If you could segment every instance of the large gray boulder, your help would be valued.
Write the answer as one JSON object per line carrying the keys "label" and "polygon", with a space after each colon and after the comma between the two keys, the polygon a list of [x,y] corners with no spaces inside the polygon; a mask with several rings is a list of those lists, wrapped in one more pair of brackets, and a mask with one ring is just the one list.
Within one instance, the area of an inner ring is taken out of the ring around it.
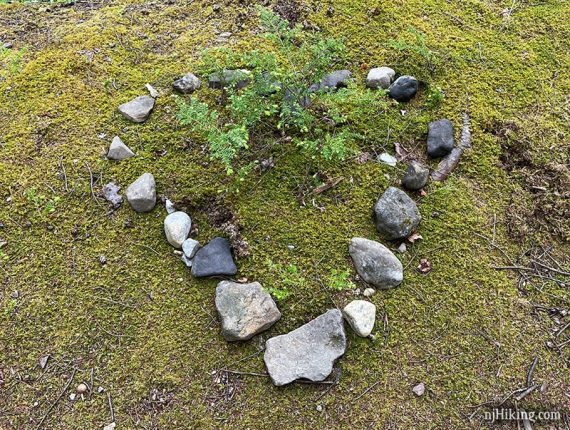
{"label": "large gray boulder", "polygon": [[429,175],[429,169],[416,161],[412,161],[409,165],[404,176],[402,180],[402,186],[409,190],[418,190],[424,187],[427,183]]}
{"label": "large gray boulder", "polygon": [[380,67],[371,69],[368,74],[366,80],[366,87],[374,89],[388,89],[391,84],[393,79],[395,75],[395,71],[388,67]]}
{"label": "large gray boulder", "polygon": [[375,323],[376,313],[376,307],[373,303],[363,300],[354,300],[347,305],[343,310],[343,315],[349,324],[358,336],[364,337],[368,337],[371,333]]}
{"label": "large gray boulder", "polygon": [[144,173],[127,188],[126,193],[127,200],[134,210],[138,212],[147,212],[152,210],[156,203],[156,187],[155,180],[152,174],[148,173]]}
{"label": "large gray boulder", "polygon": [[133,151],[121,140],[119,136],[115,136],[113,139],[108,151],[107,158],[114,160],[121,160],[133,157],[135,155]]}
{"label": "large gray boulder", "polygon": [[216,237],[203,247],[198,250],[192,261],[192,275],[196,277],[227,276],[231,276],[237,274],[237,268],[234,262],[229,242],[225,239],[220,237]]}
{"label": "large gray boulder", "polygon": [[141,123],[147,120],[150,114],[154,107],[155,99],[150,96],[146,95],[144,96],[140,96],[130,101],[119,106],[118,110],[125,118],[137,123]]}
{"label": "large gray boulder", "polygon": [[306,324],[284,335],[277,336],[267,340],[264,360],[271,379],[275,385],[280,386],[290,383],[298,379],[307,379],[313,381],[324,381],[332,371],[335,360],[342,356],[346,349],[346,337],[344,329],[342,313],[337,309],[332,309],[323,314]]}
{"label": "large gray boulder", "polygon": [[376,227],[378,231],[389,239],[401,239],[410,236],[417,228],[421,220],[421,216],[415,202],[403,191],[394,187],[389,187],[383,195],[379,199],[374,207],[374,212]]}
{"label": "large gray boulder", "polygon": [[431,122],[428,126],[427,152],[430,157],[436,158],[443,157],[449,154],[454,147],[454,134],[453,125],[449,119],[442,119],[440,120]]}
{"label": "large gray boulder", "polygon": [[182,245],[188,237],[192,225],[191,218],[185,212],[177,211],[166,216],[164,223],[164,229],[167,240],[171,246],[178,249],[182,247]]}
{"label": "large gray boulder", "polygon": [[221,281],[216,289],[215,305],[222,323],[222,336],[228,341],[248,340],[255,335],[268,329],[281,318],[281,314],[269,293],[262,288],[261,284],[257,282],[242,284],[226,281]]}
{"label": "large gray boulder", "polygon": [[394,254],[387,248],[378,242],[363,238],[354,238],[350,240],[349,253],[352,259],[357,272],[364,281],[380,289],[389,289],[397,286],[403,281],[403,268],[402,264]]}

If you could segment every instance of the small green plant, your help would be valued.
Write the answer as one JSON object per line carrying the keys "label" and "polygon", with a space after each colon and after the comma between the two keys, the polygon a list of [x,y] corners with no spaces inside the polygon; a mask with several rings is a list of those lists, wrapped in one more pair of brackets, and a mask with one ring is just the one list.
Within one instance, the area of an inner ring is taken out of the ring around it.
{"label": "small green plant", "polygon": [[425,35],[415,28],[410,26],[408,29],[408,34],[396,40],[394,39],[388,41],[387,46],[406,53],[412,58],[415,63],[420,64],[422,63],[432,75],[435,71],[437,58],[436,57],[436,53],[429,48],[426,43]]}
{"label": "small green plant", "polygon": [[350,270],[343,271],[339,271],[335,269],[331,273],[328,278],[327,282],[329,287],[333,289],[338,291],[342,291],[356,288],[354,284],[350,279]]}
{"label": "small green plant", "polygon": [[426,93],[426,106],[429,108],[434,108],[439,107],[445,98],[445,94],[443,90],[439,87],[435,87],[429,86]]}
{"label": "small green plant", "polygon": [[22,59],[25,53],[25,49],[10,49],[0,46],[0,81],[16,74],[21,70],[22,64]]}
{"label": "small green plant", "polygon": [[271,259],[267,259],[266,264],[274,275],[275,278],[279,284],[266,288],[269,293],[275,297],[278,301],[285,300],[291,294],[291,290],[300,285],[306,283],[305,279],[301,274],[297,266],[292,264],[285,266],[279,263],[274,263]]}
{"label": "small green plant", "polygon": [[24,194],[28,202],[33,205],[35,209],[39,212],[44,215],[49,215],[55,212],[57,205],[61,199],[58,195],[50,199],[43,194],[38,194],[37,190],[33,187],[26,190]]}

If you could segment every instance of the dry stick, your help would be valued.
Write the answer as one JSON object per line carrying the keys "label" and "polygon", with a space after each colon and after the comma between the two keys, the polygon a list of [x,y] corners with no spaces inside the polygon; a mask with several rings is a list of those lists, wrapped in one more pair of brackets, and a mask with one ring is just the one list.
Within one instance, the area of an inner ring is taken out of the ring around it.
{"label": "dry stick", "polygon": [[527,387],[531,387],[532,381],[532,377],[536,366],[538,362],[538,356],[536,356],[533,361],[529,370],[527,374]]}
{"label": "dry stick", "polygon": [[358,400],[374,388],[382,381],[378,381],[376,382],[362,392],[360,395],[356,397],[353,401],[354,402]]}
{"label": "dry stick", "polygon": [[557,273],[564,276],[570,276],[570,272],[567,272],[553,268],[537,261],[535,260],[531,260],[532,262],[533,263],[538,265],[547,270],[552,272]]}
{"label": "dry stick", "polygon": [[115,421],[115,415],[112,400],[110,393],[108,392],[107,394],[109,407],[110,411],[111,418],[111,422],[114,423]]}
{"label": "dry stick", "polygon": [[35,428],[39,430],[42,426],[44,422],[55,407],[57,404],[61,399],[71,384],[77,371],[76,367],[74,369],[71,376],[66,384],[64,388],[57,398],[52,404],[49,408],[45,415],[43,416],[38,425],[38,426]]}
{"label": "dry stick", "polygon": [[570,327],[570,322],[568,323],[558,331],[555,335],[555,337],[559,337],[564,331]]}
{"label": "dry stick", "polygon": [[246,372],[223,369],[223,370],[220,371],[222,372],[239,375],[253,376],[264,377],[269,377],[269,374],[265,373]]}
{"label": "dry stick", "polygon": [[68,185],[68,180],[65,167],[63,164],[63,157],[60,157],[59,159],[59,163],[64,179],[64,188],[66,192],[69,192]]}
{"label": "dry stick", "polygon": [[90,186],[91,194],[94,200],[100,205],[100,204],[94,192],[94,181],[92,172],[90,167],[88,163],[86,162],[84,163],[87,168],[89,172],[90,178]]}
{"label": "dry stick", "polygon": [[515,398],[517,401],[521,401],[523,399],[538,388],[540,387],[540,384],[534,384],[525,390],[521,393],[516,396]]}

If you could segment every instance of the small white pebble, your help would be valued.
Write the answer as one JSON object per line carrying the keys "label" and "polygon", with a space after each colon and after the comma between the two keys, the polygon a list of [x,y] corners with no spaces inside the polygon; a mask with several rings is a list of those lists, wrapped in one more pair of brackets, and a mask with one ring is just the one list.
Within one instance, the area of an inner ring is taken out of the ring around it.
{"label": "small white pebble", "polygon": [[425,392],[425,387],[424,383],[420,383],[413,387],[412,392],[413,390],[414,394],[418,396],[418,397],[423,395]]}
{"label": "small white pebble", "polygon": [[363,293],[364,296],[367,297],[371,297],[375,292],[375,290],[371,288],[366,288]]}
{"label": "small white pebble", "polygon": [[321,406],[320,404],[316,406],[316,410],[319,412],[321,412],[323,409],[322,404]]}
{"label": "small white pebble", "polygon": [[405,242],[401,243],[399,247],[397,248],[398,252],[403,253],[405,253],[407,251],[407,247],[405,243],[403,243]]}
{"label": "small white pebble", "polygon": [[83,394],[87,392],[88,390],[88,388],[86,384],[82,383],[76,387],[76,391],[80,394]]}
{"label": "small white pebble", "polygon": [[76,393],[71,393],[69,397],[69,398],[71,401],[75,401],[77,396]]}

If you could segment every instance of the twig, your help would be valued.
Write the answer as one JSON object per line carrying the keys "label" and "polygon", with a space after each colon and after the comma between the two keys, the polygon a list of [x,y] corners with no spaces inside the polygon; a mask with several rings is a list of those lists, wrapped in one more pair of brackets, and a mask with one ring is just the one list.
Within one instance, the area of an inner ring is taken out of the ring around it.
{"label": "twig", "polygon": [[552,272],[557,273],[564,276],[570,276],[570,272],[567,272],[553,268],[537,261],[535,260],[531,260],[531,262],[538,265],[547,270]]}
{"label": "twig", "polygon": [[527,387],[531,387],[532,383],[532,377],[536,366],[538,362],[538,356],[536,356],[533,361],[529,370],[527,374]]}
{"label": "twig", "polygon": [[251,376],[264,377],[269,377],[269,374],[265,373],[246,372],[223,369],[222,368],[221,372],[239,375]]}
{"label": "twig", "polygon": [[319,186],[314,189],[313,192],[315,194],[320,194],[332,188],[336,187],[339,183],[343,181],[345,179],[342,177],[338,177],[340,178],[331,179],[326,182],[326,183]]}
{"label": "twig", "polygon": [[555,335],[555,337],[558,337],[563,334],[564,331],[570,327],[570,322],[568,323],[558,331]]}
{"label": "twig", "polygon": [[112,398],[109,392],[107,392],[108,401],[110,412],[111,418],[111,422],[115,423],[115,415],[113,405]]}
{"label": "twig", "polygon": [[90,186],[91,194],[94,200],[100,205],[100,204],[94,192],[94,182],[92,170],[87,162],[84,163],[88,170],[90,177]]}
{"label": "twig", "polygon": [[52,404],[49,408],[45,415],[43,416],[38,425],[38,426],[35,428],[39,430],[42,426],[44,422],[55,407],[57,404],[61,399],[71,384],[74,378],[77,371],[76,367],[74,369],[71,376],[63,389],[57,398]]}
{"label": "twig", "polygon": [[525,390],[521,393],[516,396],[515,399],[518,401],[520,401],[530,394],[538,388],[539,388],[540,384],[534,384]]}
{"label": "twig", "polygon": [[65,167],[63,164],[63,157],[60,157],[59,159],[59,163],[64,179],[64,188],[66,192],[69,192],[68,185],[68,180]]}
{"label": "twig", "polygon": [[382,381],[376,381],[376,382],[363,391],[360,395],[356,397],[353,401],[354,402],[358,400],[365,395],[379,384]]}

